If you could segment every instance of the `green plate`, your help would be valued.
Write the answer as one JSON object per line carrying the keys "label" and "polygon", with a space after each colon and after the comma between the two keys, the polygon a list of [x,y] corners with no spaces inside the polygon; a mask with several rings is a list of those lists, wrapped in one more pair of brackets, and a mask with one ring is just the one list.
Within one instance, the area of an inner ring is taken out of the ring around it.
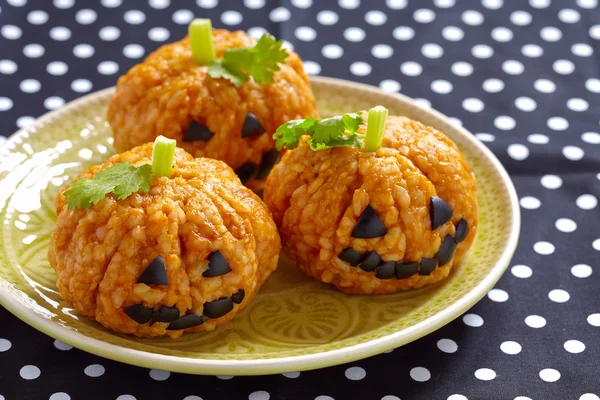
{"label": "green plate", "polygon": [[88,95],[38,119],[33,126],[15,133],[0,150],[0,218],[4,221],[0,249],[0,303],[19,318],[42,332],[80,349],[108,358],[140,366],[187,373],[221,375],[254,375],[306,370],[348,362],[377,354],[413,341],[452,321],[481,299],[500,277],[508,265],[517,244],[520,225],[520,214],[515,190],[506,172],[495,157],[466,130],[453,124],[438,112],[418,105],[406,96],[385,93],[374,87],[335,79],[315,77],[311,80],[322,116],[369,108],[378,103],[390,108],[390,114],[404,115],[440,129],[458,144],[477,177],[480,222],[476,242],[464,260],[443,283],[428,288],[389,295],[346,295],[329,286],[308,278],[283,257],[279,267],[247,308],[230,322],[212,332],[183,335],[180,339],[143,339],[117,334],[76,313],[57,293],[54,272],[47,260],[49,237],[56,221],[54,199],[59,190],[85,167],[101,162],[113,153],[110,128],[105,119],[107,105],[114,92],[112,88]]}

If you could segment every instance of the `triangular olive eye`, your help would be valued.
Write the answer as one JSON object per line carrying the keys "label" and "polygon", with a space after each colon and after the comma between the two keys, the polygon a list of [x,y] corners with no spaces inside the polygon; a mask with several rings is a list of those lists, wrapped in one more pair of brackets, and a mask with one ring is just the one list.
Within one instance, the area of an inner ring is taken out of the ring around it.
{"label": "triangular olive eye", "polygon": [[365,209],[360,217],[357,222],[351,234],[352,237],[357,238],[374,238],[384,236],[387,232],[386,228],[380,220],[375,211],[369,204]]}
{"label": "triangular olive eye", "polygon": [[211,253],[208,258],[208,268],[203,274],[204,277],[215,277],[227,274],[232,271],[228,263],[222,254],[218,250]]}
{"label": "triangular olive eye", "polygon": [[430,205],[430,212],[432,224],[432,230],[436,229],[447,222],[452,216],[453,211],[450,205],[445,201],[439,197],[432,195]]}
{"label": "triangular olive eye", "polygon": [[266,131],[255,115],[251,113],[247,113],[242,129],[241,135],[243,138],[248,137],[254,136],[258,136],[262,134]]}
{"label": "triangular olive eye", "polygon": [[201,141],[207,141],[211,139],[215,134],[209,130],[206,126],[197,122],[193,120],[188,127],[184,134],[183,140],[184,142]]}
{"label": "triangular olive eye", "polygon": [[163,258],[161,256],[157,256],[145,269],[140,276],[137,281],[139,283],[161,285],[168,285],[168,279],[166,269]]}
{"label": "triangular olive eye", "polygon": [[245,296],[245,291],[244,289],[240,289],[240,290],[231,296],[233,303],[240,304],[243,300]]}

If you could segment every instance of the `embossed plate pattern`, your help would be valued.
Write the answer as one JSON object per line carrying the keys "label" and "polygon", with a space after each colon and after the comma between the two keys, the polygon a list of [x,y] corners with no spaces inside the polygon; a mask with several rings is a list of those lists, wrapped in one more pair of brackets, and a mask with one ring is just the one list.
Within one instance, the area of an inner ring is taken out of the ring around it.
{"label": "embossed plate pattern", "polygon": [[481,298],[494,284],[506,269],[517,243],[520,223],[519,208],[513,185],[496,158],[464,129],[451,124],[447,118],[433,110],[421,107],[405,96],[384,93],[374,87],[328,78],[313,78],[312,83],[322,115],[332,115],[382,104],[390,109],[391,114],[404,115],[440,129],[458,144],[477,177],[480,209],[480,223],[476,242],[468,255],[445,282],[433,287],[390,295],[359,296],[345,295],[328,286],[308,278],[283,257],[279,268],[269,279],[251,304],[230,323],[210,333],[186,334],[180,339],[141,339],[117,334],[84,317],[78,316],[58,295],[55,285],[55,275],[47,260],[49,236],[55,222],[54,199],[60,189],[86,166],[101,162],[112,153],[110,128],[105,120],[106,109],[113,92],[112,88],[89,95],[42,117],[31,127],[12,136],[0,150],[0,217],[3,222],[0,249],[0,303],[24,321],[47,334],[88,352],[135,365],[189,373],[223,375],[252,375],[307,370],[351,361],[373,355],[407,343],[425,335],[458,317]]}

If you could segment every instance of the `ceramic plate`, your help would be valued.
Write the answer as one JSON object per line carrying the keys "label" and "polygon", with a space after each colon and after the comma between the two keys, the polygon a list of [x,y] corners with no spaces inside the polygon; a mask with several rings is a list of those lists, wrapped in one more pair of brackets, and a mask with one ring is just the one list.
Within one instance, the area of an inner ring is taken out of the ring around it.
{"label": "ceramic plate", "polygon": [[385,93],[374,87],[328,78],[313,78],[313,87],[321,114],[325,116],[367,109],[379,103],[389,108],[391,114],[404,115],[440,129],[458,144],[477,177],[480,223],[475,244],[461,263],[443,283],[428,288],[389,295],[346,295],[329,286],[308,278],[283,257],[279,267],[248,307],[231,322],[212,332],[183,335],[180,339],[143,339],[117,334],[76,313],[57,293],[54,272],[47,260],[49,237],[56,221],[54,199],[59,190],[85,167],[101,162],[113,153],[111,133],[105,118],[108,103],[114,92],[112,88],[88,95],[42,117],[32,126],[13,135],[0,150],[0,217],[3,221],[0,248],[0,303],[19,318],[48,335],[88,352],[130,364],[179,372],[218,375],[254,375],[306,370],[348,362],[374,355],[416,340],[457,318],[485,295],[505,271],[518,241],[520,221],[519,208],[514,188],[506,172],[495,157],[468,132],[434,110],[420,106],[405,96]]}

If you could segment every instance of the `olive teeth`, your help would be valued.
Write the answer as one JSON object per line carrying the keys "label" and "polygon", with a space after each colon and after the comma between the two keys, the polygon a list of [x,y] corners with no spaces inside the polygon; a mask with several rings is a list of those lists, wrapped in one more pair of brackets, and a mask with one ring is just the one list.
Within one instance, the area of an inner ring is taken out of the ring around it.
{"label": "olive teeth", "polygon": [[445,201],[439,197],[432,195],[430,203],[430,211],[432,226],[432,230],[436,229],[451,219],[453,210],[450,205]]}
{"label": "olive teeth", "polygon": [[376,251],[372,251],[368,253],[367,254],[361,263],[360,267],[364,270],[367,271],[372,271],[376,269],[381,263],[382,262],[381,258],[378,253],[374,252]]}
{"label": "olive teeth", "polygon": [[206,126],[197,122],[193,120],[188,127],[184,134],[183,139],[184,142],[201,141],[207,141],[211,139],[215,134],[209,130]]}
{"label": "olive teeth", "polygon": [[201,325],[207,320],[204,316],[200,316],[193,314],[188,314],[177,319],[171,322],[166,329],[169,330],[181,330],[190,328]]}
{"label": "olive teeth", "polygon": [[352,237],[357,238],[374,238],[384,236],[387,232],[385,227],[377,215],[375,211],[369,204],[367,206],[359,218],[351,234]]}
{"label": "olive teeth", "polygon": [[350,248],[345,248],[338,256],[339,259],[351,265],[351,266],[355,266],[359,264],[361,260],[362,257],[360,253],[358,253],[355,249],[348,247]]}
{"label": "olive teeth", "polygon": [[215,300],[204,304],[204,309],[203,313],[206,317],[211,318],[219,318],[225,315],[230,312],[233,308],[233,302],[231,298],[220,298],[222,299]]}
{"label": "olive teeth", "polygon": [[397,279],[405,279],[410,277],[418,273],[419,269],[419,262],[412,262],[410,263],[396,263],[395,267],[395,274]]}
{"label": "olive teeth", "polygon": [[468,234],[469,229],[467,221],[461,218],[457,224],[456,226],[455,235],[455,242],[458,243],[462,242],[465,239]]}
{"label": "olive teeth", "polygon": [[168,280],[167,273],[163,258],[161,256],[157,256],[154,260],[149,263],[136,282],[139,283],[161,285],[168,285]]}
{"label": "olive teeth", "polygon": [[383,264],[376,268],[375,273],[376,273],[376,277],[380,279],[390,279],[394,277],[395,275],[395,262],[388,262]]}
{"label": "olive teeth", "polygon": [[419,275],[429,276],[433,271],[434,271],[437,266],[437,260],[433,258],[423,258],[421,261],[419,271]]}
{"label": "olive teeth", "polygon": [[261,163],[256,176],[256,179],[265,179],[268,175],[272,169],[279,160],[281,154],[276,150],[271,150],[262,155]]}
{"label": "olive teeth", "polygon": [[244,183],[250,179],[254,176],[258,169],[258,166],[254,163],[250,162],[246,162],[241,166],[237,169],[235,171],[236,175],[238,176],[242,183]]}
{"label": "olive teeth", "polygon": [[232,271],[228,263],[222,254],[218,250],[211,253],[208,258],[208,268],[203,274],[204,277],[215,277],[224,275]]}
{"label": "olive teeth", "polygon": [[457,245],[454,238],[450,235],[446,235],[438,251],[435,256],[439,262],[439,266],[444,265],[450,261],[453,258]]}
{"label": "olive teeth", "polygon": [[231,296],[231,298],[232,302],[238,304],[242,303],[243,300],[245,296],[245,291],[242,289],[240,289],[240,290]]}
{"label": "olive teeth", "polygon": [[154,310],[150,308],[147,308],[139,304],[133,304],[133,305],[124,309],[124,312],[133,320],[139,324],[144,324],[150,320],[154,314]]}
{"label": "olive teeth", "polygon": [[171,322],[179,318],[180,314],[178,307],[170,307],[162,305],[161,306],[158,311],[155,311],[150,320],[150,325],[156,322]]}
{"label": "olive teeth", "polygon": [[251,113],[247,113],[242,129],[241,135],[244,139],[246,137],[257,136],[262,135],[266,131],[262,124],[260,123],[255,115]]}

